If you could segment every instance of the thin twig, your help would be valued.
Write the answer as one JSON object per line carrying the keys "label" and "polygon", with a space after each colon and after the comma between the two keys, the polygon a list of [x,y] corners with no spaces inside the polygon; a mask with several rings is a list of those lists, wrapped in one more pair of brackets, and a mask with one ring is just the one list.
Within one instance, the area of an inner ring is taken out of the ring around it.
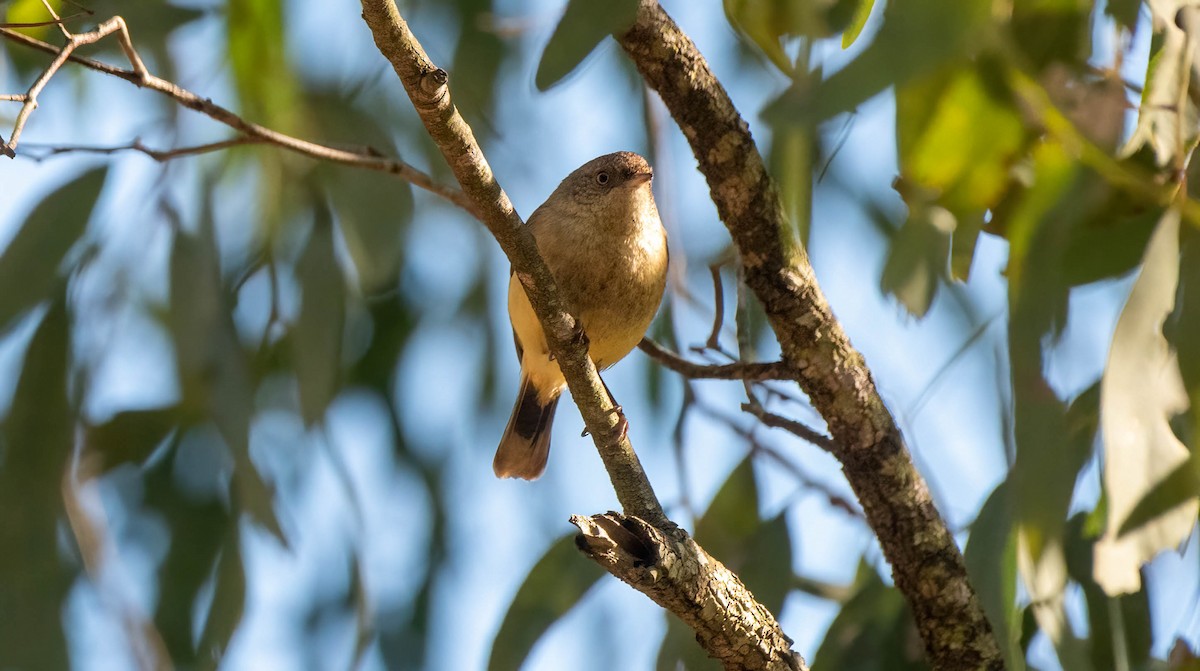
{"label": "thin twig", "polygon": [[638,347],[649,356],[669,369],[686,377],[696,379],[715,379],[761,381],[768,380],[789,379],[792,375],[790,367],[783,361],[766,363],[750,362],[738,362],[720,365],[695,363],[687,360],[659,345],[649,338],[643,338]]}
{"label": "thin twig", "polygon": [[[95,31],[74,36],[61,48],[5,28],[0,28],[0,36],[22,45],[55,55],[55,59],[22,100],[24,104],[14,127],[13,137],[0,148],[0,153],[14,157],[18,137],[27,117],[36,106],[36,96],[63,63],[70,61],[166,95],[185,107],[204,114],[250,138],[316,159],[392,174],[450,202],[476,216],[472,203],[461,190],[437,183],[431,176],[401,160],[383,157],[373,150],[358,152],[347,151],[292,137],[245,120],[229,110],[175,84],[150,74],[134,49],[123,19],[118,16],[105,21]],[[79,46],[92,43],[116,31],[123,49],[132,66],[129,71],[71,53]]]}
{"label": "thin twig", "polygon": [[719,336],[724,320],[724,296],[720,273],[720,266],[714,264],[709,268],[713,284],[714,300],[714,317],[713,326],[709,336],[706,342],[706,347],[710,349],[720,351]]}
{"label": "thin twig", "polygon": [[[70,153],[84,153],[108,155],[129,151],[141,153],[161,163],[177,158],[214,152],[237,146],[267,144],[264,139],[246,136],[233,138],[199,145],[180,147],[172,149],[155,149],[145,146],[139,138],[126,145],[108,146],[72,145],[43,146],[30,143],[25,144],[26,156],[35,160],[43,160],[52,156]],[[41,152],[34,156],[29,153],[30,149]]]}
{"label": "thin twig", "polygon": [[801,422],[780,416],[770,412],[757,403],[746,403],[741,406],[742,410],[756,417],[766,426],[785,430],[836,456],[841,454],[841,450],[835,441],[829,437]]}

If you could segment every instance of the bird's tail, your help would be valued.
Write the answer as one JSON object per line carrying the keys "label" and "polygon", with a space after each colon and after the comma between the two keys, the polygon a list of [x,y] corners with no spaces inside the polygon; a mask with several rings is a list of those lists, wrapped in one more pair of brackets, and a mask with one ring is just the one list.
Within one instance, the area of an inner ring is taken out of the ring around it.
{"label": "bird's tail", "polygon": [[541,401],[537,390],[527,376],[523,376],[517,402],[496,452],[493,464],[494,473],[498,478],[511,477],[532,480],[538,478],[546,467],[550,445],[551,429],[556,407],[560,398],[557,393],[548,403]]}

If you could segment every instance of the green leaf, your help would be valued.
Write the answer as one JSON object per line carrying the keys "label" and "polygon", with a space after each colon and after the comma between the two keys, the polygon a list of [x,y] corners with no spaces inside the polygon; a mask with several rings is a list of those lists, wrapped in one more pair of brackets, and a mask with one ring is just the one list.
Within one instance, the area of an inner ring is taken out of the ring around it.
{"label": "green leaf", "polygon": [[1125,520],[1121,522],[1117,533],[1120,538],[1163,515],[1175,508],[1188,502],[1200,495],[1200,459],[1193,453],[1189,460],[1181,463],[1163,479],[1148,489],[1145,495],[1134,507]]}
{"label": "green leaf", "polygon": [[748,551],[747,543],[756,533],[761,523],[758,512],[758,495],[757,484],[751,460],[747,457],[735,468],[715,496],[696,526],[695,540],[710,554],[723,562],[732,569],[745,557]]}
{"label": "green leaf", "polygon": [[1180,277],[1175,310],[1163,331],[1176,352],[1181,375],[1190,399],[1190,405],[1184,421],[1175,425],[1180,437],[1194,454],[1200,451],[1200,339],[1194,336],[1200,332],[1200,233],[1188,227],[1184,232],[1181,242]]}
{"label": "green leaf", "polygon": [[233,481],[236,503],[282,542],[286,543],[273,509],[273,495],[249,457],[249,428],[254,405],[254,389],[243,350],[239,343],[220,278],[210,227],[205,226],[202,238],[181,231],[176,234],[170,262],[170,310],[168,321],[176,352],[176,362],[185,412],[213,420],[234,457]]}
{"label": "green leaf", "polygon": [[213,596],[199,646],[200,657],[198,667],[203,671],[216,671],[221,665],[223,655],[242,618],[246,597],[246,584],[237,525],[231,525],[220,553],[216,573],[213,578]]}
{"label": "green leaf", "polygon": [[1150,237],[1163,213],[1161,208],[1148,208],[1130,202],[1128,196],[1115,189],[1108,189],[1109,197],[1101,200],[1075,228],[1063,257],[1065,280],[1073,286],[1117,277],[1133,269],[1139,264]]}
{"label": "green leaf", "polygon": [[859,0],[856,7],[855,12],[849,24],[843,32],[842,43],[842,49],[849,48],[857,39],[860,35],[869,17],[874,6],[874,0]]}
{"label": "green leaf", "polygon": [[302,288],[302,298],[299,317],[291,333],[302,416],[306,424],[311,425],[319,421],[338,390],[341,365],[346,296],[343,274],[336,260],[332,232],[333,225],[328,210],[323,207],[318,207],[317,218],[306,248],[297,265],[297,275]]}
{"label": "green leaf", "polygon": [[964,558],[971,584],[975,589],[994,632],[1005,660],[1005,668],[1015,671],[1025,670],[1025,655],[1021,647],[1022,611],[1017,604],[1017,546],[1009,483],[1005,481],[999,484],[985,502],[971,527],[969,539],[964,552]]}
{"label": "green leaf", "polygon": [[63,629],[63,604],[75,576],[59,553],[59,525],[64,516],[62,484],[73,442],[74,414],[68,400],[67,382],[70,352],[69,320],[63,297],[53,303],[31,340],[9,413],[0,427],[0,548],[0,577],[0,622],[0,667],[18,669],[69,668]]}
{"label": "green leaf", "polygon": [[1016,46],[1022,51],[1026,61],[1038,70],[1055,61],[1073,65],[1087,63],[1089,56],[1092,0],[1015,0],[1012,5],[1011,22],[1009,31]]}
{"label": "green leaf", "polygon": [[605,573],[599,565],[581,557],[575,543],[575,533],[556,540],[529,573],[510,605],[493,642],[488,664],[489,671],[519,670],[533,647],[549,628],[575,606]]}
{"label": "green leaf", "polygon": [[[202,588],[212,577],[224,541],[236,526],[236,521],[219,498],[212,494],[206,498],[196,494],[194,487],[183,488],[177,475],[181,465],[176,464],[180,437],[173,438],[167,458],[150,463],[144,479],[145,506],[162,516],[172,537],[166,555],[158,569],[158,600],[154,617],[155,628],[160,634],[174,664],[180,668],[195,668],[201,661],[195,638],[200,628],[194,620],[198,613],[197,600]],[[215,453],[219,446],[212,446]]]}
{"label": "green leaf", "polygon": [[59,281],[59,270],[68,252],[82,235],[105,180],[107,168],[102,167],[90,170],[46,196],[22,224],[0,257],[0,324],[0,332],[5,331],[14,320],[51,295]]}
{"label": "green leaf", "polygon": [[570,0],[541,57],[535,77],[535,85],[544,92],[559,82],[577,67],[599,44],[606,36],[626,30],[635,20],[638,7],[638,0],[612,0],[603,3],[592,0]]}
{"label": "green leaf", "polygon": [[495,20],[492,0],[460,0],[454,3],[459,13],[459,23],[462,31],[457,41],[451,69],[455,105],[473,126],[477,136],[491,131],[493,127],[490,121],[493,117],[494,97],[498,75],[509,53],[500,31],[493,24]]}
{"label": "green leaf", "polygon": [[[1112,597],[1108,596],[1093,579],[1093,562],[1095,538],[1089,531],[1089,514],[1079,512],[1067,522],[1065,535],[1067,566],[1070,578],[1080,584],[1086,600],[1089,631],[1090,659],[1094,669],[1149,669],[1152,634],[1148,594],[1144,588],[1136,593]],[[1123,654],[1124,658],[1118,662],[1117,656]]]}
{"label": "green leaf", "polygon": [[[412,185],[392,175],[371,171],[347,170],[344,166],[320,165],[315,168],[312,182],[324,186],[336,215],[338,228],[354,266],[360,288],[368,294],[395,290],[403,257],[404,235],[412,219],[414,206]],[[370,146],[381,153],[394,155],[398,153],[391,131],[383,127],[374,110],[364,110],[360,101],[336,92],[316,92],[307,94],[306,105],[316,124],[327,130],[327,136],[346,143]]]}
{"label": "green leaf", "polygon": [[909,218],[892,241],[881,279],[881,288],[885,294],[893,295],[916,317],[923,317],[932,303],[939,281],[947,278],[951,236],[955,225],[953,215],[943,208],[935,206],[912,211]]}
{"label": "green leaf", "polygon": [[872,567],[862,561],[856,581],[857,592],[843,607],[832,623],[810,665],[813,671],[913,671],[928,669],[909,608],[902,595],[893,587],[885,586]]}
{"label": "green leaf", "polygon": [[[696,525],[696,542],[739,577],[758,602],[775,614],[779,614],[793,583],[792,544],[785,511],[766,521],[761,520],[758,505],[758,489],[751,459],[747,458],[737,466],[718,492]],[[681,664],[690,671],[721,668],[696,644],[694,632],[673,616],[668,616],[668,632],[659,651],[656,668],[665,671],[676,669]]]}
{"label": "green leaf", "polygon": [[1175,355],[1161,332],[1164,321],[1174,306],[1179,274],[1179,240],[1180,214],[1172,208],[1163,216],[1146,250],[1143,267],[1117,323],[1101,385],[1101,418],[1105,452],[1104,479],[1109,515],[1106,533],[1096,547],[1096,580],[1109,595],[1138,591],[1141,583],[1139,567],[1162,550],[1175,547],[1190,533],[1196,521],[1198,507],[1195,496],[1128,533],[1119,534],[1121,526],[1141,501],[1175,469],[1188,462],[1189,452],[1172,431],[1169,420],[1189,407]]}
{"label": "green leaf", "polygon": [[812,131],[797,124],[786,124],[773,132],[769,161],[770,171],[779,186],[781,200],[788,218],[794,229],[798,240],[807,248],[811,226],[812,193],[813,187],[813,169],[815,150]]}
{"label": "green leaf", "polygon": [[299,89],[287,56],[283,1],[279,0],[237,0],[227,4],[227,45],[229,61],[243,116],[285,133],[295,134],[300,127],[304,106],[300,104]]}
{"label": "green leaf", "polygon": [[87,426],[84,439],[88,456],[97,459],[99,472],[103,473],[120,465],[128,463],[141,464],[171,435],[182,419],[178,406],[170,406],[160,408],[119,412],[103,424]]}
{"label": "green leaf", "polygon": [[1138,14],[1142,5],[1142,0],[1108,0],[1105,4],[1105,14],[1111,17],[1119,24],[1126,29],[1132,31],[1136,25],[1138,18]]}
{"label": "green leaf", "polygon": [[990,2],[986,0],[960,0],[952,3],[939,0],[894,0],[886,5],[879,34],[856,59],[815,87],[805,85],[788,90],[766,110],[768,120],[802,119],[811,123],[820,122],[837,114],[849,111],[891,86],[902,86],[912,79],[931,72],[945,65],[964,63],[988,42],[987,32],[994,29]]}

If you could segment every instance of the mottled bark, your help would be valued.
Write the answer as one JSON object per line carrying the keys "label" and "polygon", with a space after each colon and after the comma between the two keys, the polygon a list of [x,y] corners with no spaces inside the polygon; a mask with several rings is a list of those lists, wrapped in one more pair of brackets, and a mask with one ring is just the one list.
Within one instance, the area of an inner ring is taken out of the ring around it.
{"label": "mottled bark", "polygon": [[499,186],[471,130],[459,114],[450,97],[447,73],[433,64],[400,15],[393,0],[362,0],[363,16],[372,31],[377,47],[393,66],[431,138],[435,141],[463,190],[471,200],[476,216],[487,226],[511,262],[546,333],[550,351],[555,356],[607,470],[619,500],[626,512],[657,524],[668,521],[627,437],[620,436],[616,428],[620,419],[589,357],[585,340],[555,288],[554,282],[530,235],[503,189]]}
{"label": "mottled bark", "polygon": [[481,221],[488,227],[512,263],[545,330],[549,344],[600,453],[627,517],[614,515],[572,519],[581,529],[581,548],[610,571],[641,590],[697,631],[697,640],[707,652],[730,669],[805,670],[802,659],[790,650],[791,642],[768,611],[754,599],[733,573],[704,551],[666,517],[626,437],[616,435],[617,416],[592,363],[574,320],[568,315],[533,240],[493,176],[467,124],[462,120],[450,99],[447,73],[433,65],[399,14],[393,0],[362,0],[363,16],[372,31],[377,47],[391,62],[428,131],[438,145]]}
{"label": "mottled bark", "polygon": [[772,671],[802,671],[806,669],[803,659],[791,650],[792,641],[783,634],[771,613],[755,600],[737,576],[697,545],[685,531],[675,526],[654,527],[641,520],[611,512],[590,517],[574,516],[570,520],[581,530],[576,540],[579,547],[608,571],[677,616],[694,631],[701,646],[728,669],[760,669]]}
{"label": "mottled bark", "polygon": [[915,468],[894,421],[880,397],[861,355],[853,348],[820,291],[806,253],[786,220],[778,194],[747,126],[692,42],[654,0],[642,0],[636,23],[617,39],[649,85],[657,91],[689,142],[709,186],[713,200],[740,253],[746,284],[759,297],[797,382],[826,421],[844,471],[892,567],[894,580],[910,602],[932,666],[937,669],[1001,669],[1003,664],[995,638],[969,582],[960,550],[934,505],[925,482]]}

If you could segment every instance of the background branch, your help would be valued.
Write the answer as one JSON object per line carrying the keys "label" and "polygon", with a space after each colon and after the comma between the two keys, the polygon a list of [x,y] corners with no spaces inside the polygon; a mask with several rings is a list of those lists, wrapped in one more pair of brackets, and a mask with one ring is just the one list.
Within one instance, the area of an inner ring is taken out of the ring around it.
{"label": "background branch", "polygon": [[650,357],[667,368],[686,377],[696,379],[714,379],[755,381],[789,379],[793,376],[786,362],[736,362],[728,364],[703,364],[690,361],[664,348],[649,338],[643,338],[638,347]]}
{"label": "background branch", "polygon": [[933,503],[927,485],[916,470],[893,419],[878,394],[862,356],[852,347],[820,291],[806,253],[788,224],[777,192],[746,124],[696,46],[654,0],[641,0],[635,24],[617,39],[648,84],[657,91],[690,144],[718,211],[740,252],[746,284],[760,298],[786,359],[795,368],[797,381],[828,424],[843,468],[891,565],[895,582],[909,600],[933,667],[939,669],[1000,669],[1003,665],[998,645],[968,578],[960,550]]}
{"label": "background branch", "polygon": [[[112,17],[93,32],[79,35],[63,49],[6,28],[0,28],[0,36],[16,43],[57,56],[21,101],[25,103],[14,125],[13,135],[0,151],[10,157],[14,157],[18,138],[26,119],[36,105],[36,96],[65,60],[73,62],[166,95],[185,107],[201,113],[258,142],[274,145],[311,158],[392,174],[448,201],[473,214],[471,201],[459,190],[439,184],[431,176],[403,161],[384,157],[374,150],[355,152],[339,149],[292,137],[248,121],[224,107],[148,72],[133,47],[121,17]],[[123,48],[133,65],[133,70],[122,69],[91,59],[77,56],[72,53],[77,46],[93,42],[119,29]]]}

